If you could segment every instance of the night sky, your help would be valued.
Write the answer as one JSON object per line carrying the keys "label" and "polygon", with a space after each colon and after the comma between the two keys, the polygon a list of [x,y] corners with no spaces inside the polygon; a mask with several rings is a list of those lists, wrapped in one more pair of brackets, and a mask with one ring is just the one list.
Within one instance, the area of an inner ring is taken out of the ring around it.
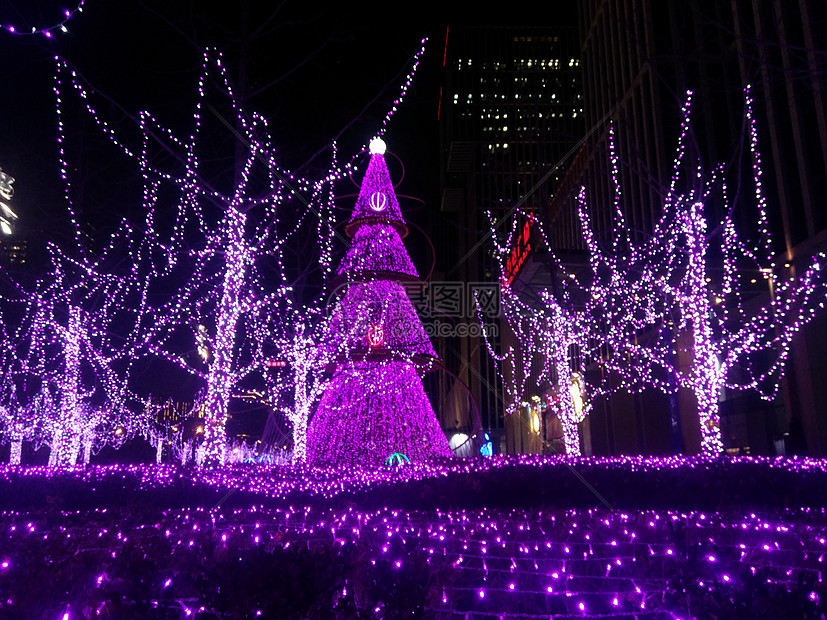
{"label": "night sky", "polygon": [[[416,195],[437,209],[437,126],[438,74],[444,28],[437,20],[404,18],[384,4],[359,4],[357,10],[339,2],[220,2],[199,0],[190,2],[109,2],[86,0],[83,11],[67,22],[68,33],[57,32],[53,38],[0,33],[3,85],[0,107],[0,168],[16,178],[14,204],[21,215],[20,233],[33,239],[59,238],[66,233],[58,167],[54,82],[56,55],[68,60],[94,89],[111,101],[110,118],[115,128],[136,135],[128,117],[146,109],[169,127],[190,127],[203,46],[213,45],[223,53],[233,79],[240,81],[241,32],[251,32],[246,57],[247,107],[268,118],[282,168],[309,176],[328,164],[330,141],[337,136],[342,157],[349,157],[372,136],[398,92],[423,37],[429,37],[428,49],[414,85],[385,135],[390,148],[406,165],[406,179],[399,192]],[[38,2],[5,0],[0,1],[0,24],[14,23],[20,30],[60,22],[63,8],[74,8],[76,0]],[[68,131],[87,132],[89,144],[104,139],[85,128],[66,126]]]}

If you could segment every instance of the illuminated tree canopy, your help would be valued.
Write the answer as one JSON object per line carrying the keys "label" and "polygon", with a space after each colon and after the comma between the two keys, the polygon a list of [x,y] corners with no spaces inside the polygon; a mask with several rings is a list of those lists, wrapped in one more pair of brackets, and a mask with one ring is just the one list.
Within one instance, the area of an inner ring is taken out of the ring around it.
{"label": "illuminated tree canopy", "polygon": [[[587,386],[591,396],[615,390],[637,391],[654,387],[671,393],[680,388],[691,390],[697,402],[702,452],[715,455],[722,451],[719,405],[721,389],[757,390],[766,398],[772,398],[777,391],[793,336],[824,305],[823,254],[819,254],[795,277],[788,265],[782,273],[775,262],[762,181],[761,159],[749,92],[744,100],[757,238],[745,241],[736,231],[736,217],[723,165],[716,165],[707,175],[699,160],[691,163],[686,141],[690,130],[691,92],[686,100],[672,179],[663,201],[661,217],[645,240],[635,241],[624,219],[613,133],[609,141],[614,200],[614,220],[610,248],[600,244],[591,225],[586,187],[578,195],[582,232],[589,256],[589,274],[563,279],[562,291],[544,290],[534,308],[530,308],[505,285],[502,304],[520,345],[497,359],[509,359],[514,375],[507,383],[513,404],[519,403],[538,387],[528,384],[526,370],[540,359],[540,377],[553,377],[562,402],[566,402],[566,379],[584,363],[598,363],[612,380]],[[566,431],[567,450],[578,454],[575,423],[583,418],[563,410],[559,414]],[[769,294],[762,297],[748,294],[758,277],[769,282]],[[719,224],[710,225],[714,203],[724,215]],[[504,261],[508,248],[498,245],[498,254]],[[578,289],[577,304],[569,291]]]}

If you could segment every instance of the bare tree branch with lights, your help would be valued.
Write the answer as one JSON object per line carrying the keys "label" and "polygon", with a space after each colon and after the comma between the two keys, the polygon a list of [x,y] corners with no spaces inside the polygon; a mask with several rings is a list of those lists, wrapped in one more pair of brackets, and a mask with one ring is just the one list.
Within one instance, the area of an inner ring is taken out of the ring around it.
{"label": "bare tree branch with lights", "polygon": [[[607,315],[605,334],[611,353],[604,361],[608,370],[622,378],[619,388],[633,390],[653,386],[669,392],[683,387],[695,394],[700,427],[700,450],[711,456],[723,452],[719,405],[722,390],[758,390],[765,399],[775,397],[793,337],[824,303],[823,269],[825,256],[819,253],[798,277],[780,278],[772,252],[773,247],[763,191],[761,161],[751,99],[747,89],[745,115],[757,222],[756,241],[743,241],[736,230],[734,212],[722,165],[716,166],[706,179],[700,162],[688,163],[687,138],[690,127],[691,92],[683,109],[682,130],[671,183],[663,205],[663,219],[647,241],[643,252],[602,251],[590,235],[585,236],[597,273],[605,273],[606,290],[615,290],[622,301],[603,305]],[[643,311],[651,313],[642,325],[614,319],[611,308],[634,308],[636,295],[649,295]],[[765,278],[770,286],[769,295],[747,298],[757,278]],[[722,205],[723,217],[718,226],[709,225],[712,204]],[[580,212],[587,222],[585,194],[580,192]],[[632,293],[640,282],[646,289]],[[667,312],[659,317],[661,307]]]}
{"label": "bare tree branch with lights", "polygon": [[[338,164],[335,151],[331,169],[324,178],[312,181],[295,177],[278,166],[266,119],[240,105],[219,52],[212,50],[205,52],[190,134],[180,137],[144,111],[136,119],[140,145],[131,147],[123,132],[116,132],[93,106],[95,98],[74,69],[59,59],[56,91],[60,124],[61,162],[70,214],[81,255],[84,247],[77,206],[73,200],[65,150],[65,101],[71,92],[109,141],[136,163],[143,179],[142,204],[145,221],[133,231],[140,240],[129,256],[136,278],[147,281],[147,303],[139,325],[140,343],[145,356],[163,360],[200,381],[204,387],[192,411],[203,415],[203,442],[198,453],[198,463],[225,463],[228,443],[226,432],[230,398],[244,387],[245,380],[261,380],[275,333],[293,333],[292,346],[305,351],[303,305],[312,302],[297,295],[294,285],[308,270],[287,265],[285,257],[298,246],[300,254],[310,246],[316,252],[322,281],[330,273],[334,221],[332,217],[332,184],[348,175],[354,163]],[[414,58],[414,66],[382,124],[386,124],[409,86],[425,45]],[[228,138],[230,157],[218,157],[221,134]],[[318,244],[307,244],[305,235],[309,230],[318,236]],[[309,405],[301,397],[299,409],[305,415]],[[301,367],[301,354],[291,355]],[[304,392],[304,387],[296,385],[296,394]],[[229,159],[234,166],[220,165]]]}
{"label": "bare tree branch with lights", "polygon": [[[501,308],[508,326],[519,344],[500,354],[496,352],[486,336],[485,341],[490,355],[500,364],[508,404],[507,413],[513,415],[522,407],[550,407],[561,422],[566,453],[573,456],[581,455],[579,424],[591,410],[591,400],[584,397],[582,379],[589,350],[594,343],[589,330],[583,327],[588,324],[588,308],[578,308],[571,297],[570,278],[563,278],[559,298],[549,290],[543,290],[532,299],[524,299],[516,293],[504,276],[501,281]],[[508,244],[496,245],[496,252],[504,275],[510,250]],[[539,396],[540,402],[533,402]]]}
{"label": "bare tree branch with lights", "polygon": [[58,467],[75,465],[80,457],[87,463],[92,453],[107,445],[120,446],[127,439],[145,431],[141,400],[128,389],[138,343],[137,332],[142,314],[145,290],[141,281],[126,274],[103,273],[103,267],[114,251],[112,247],[103,252],[98,262],[78,262],[51,245],[52,271],[41,277],[32,291],[20,288],[21,319],[10,339],[18,363],[12,366],[11,391],[15,397],[12,405],[25,415],[32,430],[27,439],[39,432],[51,448],[49,464]]}
{"label": "bare tree branch with lights", "polygon": [[[722,389],[757,390],[768,400],[775,396],[794,335],[824,305],[823,254],[816,256],[797,278],[781,279],[771,252],[772,244],[762,186],[761,162],[750,97],[747,91],[745,115],[757,218],[757,242],[747,243],[739,238],[722,165],[716,166],[706,179],[701,164],[688,164],[691,92],[685,104],[672,181],[664,199],[661,217],[645,240],[636,243],[624,219],[613,130],[609,135],[609,153],[614,191],[613,222],[609,247],[600,245],[590,220],[585,187],[578,196],[581,231],[589,255],[589,269],[579,275],[567,274],[559,288],[543,290],[533,304],[520,299],[503,278],[503,310],[519,345],[502,354],[489,352],[509,369],[503,378],[513,410],[548,383],[557,397],[555,409],[563,425],[568,454],[580,454],[576,426],[590,406],[576,409],[568,390],[568,378],[591,362],[602,366],[602,383],[588,386],[590,398],[616,391],[637,392],[654,387],[668,393],[684,388],[695,394],[700,427],[700,448],[706,455],[722,452],[719,400]],[[747,298],[758,277],[767,279],[771,293],[763,298]],[[719,226],[709,227],[707,217],[713,203],[725,213]],[[506,274],[509,247],[497,245],[496,253]],[[551,251],[557,271],[566,271]]]}

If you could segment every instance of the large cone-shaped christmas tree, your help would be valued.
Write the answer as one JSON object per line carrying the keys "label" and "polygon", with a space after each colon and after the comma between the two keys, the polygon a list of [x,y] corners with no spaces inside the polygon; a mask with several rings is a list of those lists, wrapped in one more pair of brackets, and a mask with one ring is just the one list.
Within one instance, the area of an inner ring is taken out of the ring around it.
{"label": "large cone-shaped christmas tree", "polygon": [[369,163],[352,216],[345,230],[353,241],[338,270],[339,300],[331,314],[323,344],[330,354],[333,376],[309,425],[307,437],[307,457],[310,462],[382,464],[393,455],[403,454],[412,461],[451,456],[450,448],[426,394],[419,373],[430,369],[436,360],[436,355],[403,285],[404,281],[417,281],[418,275],[402,241],[407,232],[384,158],[384,142],[374,139]]}

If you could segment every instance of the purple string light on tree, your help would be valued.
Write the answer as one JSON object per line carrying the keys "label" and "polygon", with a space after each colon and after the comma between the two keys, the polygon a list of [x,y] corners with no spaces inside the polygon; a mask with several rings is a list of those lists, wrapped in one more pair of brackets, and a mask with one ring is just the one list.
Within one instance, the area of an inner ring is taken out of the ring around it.
{"label": "purple string light on tree", "polygon": [[107,445],[119,446],[128,438],[143,430],[144,420],[140,401],[128,388],[135,356],[136,332],[141,314],[142,282],[129,276],[104,273],[109,253],[102,252],[96,263],[81,263],[70,259],[51,244],[52,271],[40,278],[34,290],[19,289],[23,307],[22,318],[13,337],[17,360],[13,390],[15,405],[25,412],[31,429],[27,438],[50,444],[49,465],[59,467],[74,465],[80,456],[88,463],[92,450]]}
{"label": "purple string light on tree", "polygon": [[[719,396],[722,389],[756,389],[767,399],[776,393],[792,338],[823,304],[823,254],[819,254],[797,279],[777,281],[767,214],[751,97],[746,93],[746,114],[757,210],[758,242],[752,245],[742,242],[735,231],[721,166],[716,166],[706,182],[699,162],[691,167],[686,161],[686,138],[690,128],[691,92],[685,104],[672,178],[661,215],[649,237],[635,243],[623,216],[613,129],[609,136],[614,216],[611,247],[607,252],[598,243],[589,219],[585,188],[578,195],[582,233],[589,255],[590,273],[579,279],[563,277],[561,299],[550,290],[543,291],[535,308],[529,308],[509,290],[503,290],[503,307],[518,338],[523,369],[514,367],[510,383],[504,375],[514,405],[541,387],[528,381],[532,360],[539,356],[541,369],[535,378],[549,380],[571,372],[572,349],[588,360],[600,363],[611,381],[589,386],[592,395],[618,390],[633,391],[654,387],[670,393],[683,386],[695,395],[700,429],[699,448],[706,454],[718,454],[724,449],[720,427]],[[744,293],[761,273],[771,287],[763,305],[744,303]],[[720,227],[708,227],[706,211],[718,199],[725,215]],[[578,286],[585,300],[575,309],[566,291],[569,286]],[[718,282],[712,270],[715,255],[721,255],[725,274]],[[771,361],[761,366],[753,359],[758,352],[774,352]],[[573,426],[569,429],[566,443],[576,443]],[[501,260],[507,256],[507,248],[497,246]],[[523,371],[519,386],[513,375]],[[580,342],[574,343],[567,334],[573,334]],[[557,269],[564,270],[552,253]]]}
{"label": "purple string light on tree", "polygon": [[[125,155],[138,163],[143,181],[143,205],[146,217],[143,229],[131,231],[134,236],[129,252],[134,278],[145,284],[151,295],[142,298],[136,349],[180,367],[205,382],[195,409],[205,412],[204,443],[198,455],[199,462],[224,462],[227,450],[225,423],[232,389],[247,376],[261,371],[266,361],[264,347],[282,327],[281,322],[297,321],[298,328],[311,323],[287,296],[291,288],[285,284],[284,249],[287,239],[294,235],[308,214],[303,212],[293,229],[281,230],[277,210],[287,197],[310,195],[305,205],[319,217],[318,232],[323,236],[320,262],[329,273],[332,230],[332,184],[351,172],[353,163],[339,167],[334,154],[333,167],[323,179],[314,182],[298,179],[278,167],[264,117],[241,109],[236,100],[219,53],[208,50],[204,55],[192,130],[183,138],[166,129],[146,111],[132,118],[140,133],[141,145],[131,145],[94,107],[94,91],[84,87],[79,73],[57,58],[56,88],[60,172],[81,265],[95,263],[88,251],[74,198],[65,125],[66,94],[73,92],[101,133]],[[236,115],[233,124],[245,152],[238,161],[234,186],[220,190],[207,179],[199,151],[205,124],[214,118],[206,114],[208,91],[216,83]],[[207,362],[191,360],[176,342],[183,330],[200,337],[198,348],[208,352]],[[278,285],[264,284],[257,267],[264,257],[274,260],[282,280]],[[406,94],[424,52],[424,40],[401,92],[381,124],[385,127]],[[179,195],[171,219],[161,203],[166,185]],[[316,382],[297,381],[296,393],[317,393]],[[397,264],[388,265],[401,273],[407,269],[404,247]],[[304,337],[294,339],[297,363],[305,346]],[[209,207],[219,205],[220,217],[206,213]],[[358,271],[371,268],[363,262],[350,266]],[[305,413],[310,403],[298,407]],[[366,246],[379,247],[367,239]],[[168,220],[162,226],[160,214]],[[217,72],[219,80],[210,79]]]}
{"label": "purple string light on tree", "polygon": [[[501,366],[501,374],[508,398],[508,412],[513,415],[520,407],[542,409],[548,404],[557,416],[562,426],[566,455],[577,456],[581,455],[579,424],[591,410],[591,401],[582,391],[583,355],[593,343],[591,330],[585,328],[590,323],[588,310],[575,308],[568,295],[568,278],[564,278],[561,300],[544,289],[533,305],[523,300],[503,277],[500,290],[501,306],[509,328],[517,339],[518,347],[512,347],[502,355],[496,353],[485,333],[484,337],[489,353]],[[496,244],[502,274],[506,273],[505,269],[510,250],[509,246]],[[549,393],[539,394],[547,384]],[[495,228],[492,220],[492,239]]]}
{"label": "purple string light on tree", "polygon": [[47,26],[33,26],[29,28],[25,28],[11,23],[0,23],[0,29],[12,34],[24,36],[41,35],[51,39],[56,31],[64,33],[68,32],[66,25],[75,14],[83,11],[85,0],[80,0],[74,9],[67,9],[62,11],[62,19]]}
{"label": "purple string light on tree", "polygon": [[[685,162],[685,138],[690,128],[691,92],[687,98],[677,156],[662,219],[640,256],[655,271],[644,271],[644,277],[627,267],[636,261],[620,262],[619,255],[599,258],[611,280],[621,283],[621,290],[633,290],[635,281],[647,282],[649,312],[663,308],[667,311],[659,318],[652,314],[649,328],[609,330],[609,342],[615,354],[605,361],[608,368],[622,378],[621,387],[632,388],[646,384],[670,391],[684,386],[696,396],[700,429],[700,450],[709,455],[719,454],[724,449],[720,425],[719,398],[722,389],[759,390],[765,398],[771,398],[777,390],[792,337],[823,305],[823,254],[819,254],[798,278],[776,283],[765,200],[761,188],[761,168],[749,91],[745,98],[755,195],[757,200],[759,242],[752,247],[738,239],[732,217],[721,166],[717,166],[705,183],[700,162],[691,167]],[[763,303],[744,303],[744,292],[760,273],[769,282],[769,293],[764,293]],[[706,213],[718,198],[725,214],[720,227],[709,228]],[[721,282],[717,281],[713,268],[716,255],[721,255],[726,272]],[[760,367],[753,359],[758,352],[773,353],[770,363]],[[682,193],[678,188],[683,170],[689,170]],[[593,256],[602,255],[593,240],[589,244]],[[585,211],[585,200],[581,192],[581,210]],[[665,371],[667,379],[654,378]]]}

